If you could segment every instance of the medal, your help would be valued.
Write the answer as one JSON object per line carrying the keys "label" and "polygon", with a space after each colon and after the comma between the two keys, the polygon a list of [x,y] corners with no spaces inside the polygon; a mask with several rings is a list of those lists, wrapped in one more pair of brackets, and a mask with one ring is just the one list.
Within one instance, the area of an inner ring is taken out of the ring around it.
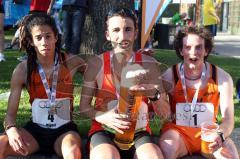
{"label": "medal", "polygon": [[58,54],[56,53],[54,61],[54,69],[52,82],[52,86],[51,90],[48,84],[46,76],[43,68],[40,63],[36,62],[38,63],[38,71],[42,81],[43,85],[45,89],[45,91],[48,97],[49,104],[48,117],[48,121],[49,119],[52,123],[54,120],[54,116],[57,112],[56,107],[56,93],[57,85],[58,73],[59,67],[58,58]]}
{"label": "medal", "polygon": [[48,114],[52,115],[57,114],[57,109],[55,105],[51,105],[53,106],[50,106],[48,113]]}

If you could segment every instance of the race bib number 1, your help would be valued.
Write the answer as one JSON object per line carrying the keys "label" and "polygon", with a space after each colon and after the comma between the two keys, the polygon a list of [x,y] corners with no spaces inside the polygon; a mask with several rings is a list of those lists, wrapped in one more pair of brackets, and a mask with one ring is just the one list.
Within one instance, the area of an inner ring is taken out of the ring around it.
{"label": "race bib number 1", "polygon": [[181,126],[200,127],[202,122],[207,121],[212,121],[214,116],[214,107],[212,103],[196,103],[196,104],[192,109],[194,110],[191,110],[191,103],[177,103],[176,106],[176,124]]}

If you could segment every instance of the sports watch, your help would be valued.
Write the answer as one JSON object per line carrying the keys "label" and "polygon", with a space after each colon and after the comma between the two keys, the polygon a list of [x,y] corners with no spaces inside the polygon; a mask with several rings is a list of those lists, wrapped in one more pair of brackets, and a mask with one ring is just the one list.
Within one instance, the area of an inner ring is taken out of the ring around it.
{"label": "sports watch", "polygon": [[6,120],[4,120],[3,125],[5,131],[6,131],[11,128],[14,127],[16,127],[16,124],[8,124]]}
{"label": "sports watch", "polygon": [[153,98],[150,98],[149,96],[149,100],[153,102],[159,100],[161,96],[160,92],[158,92],[160,91],[156,89],[156,92]]}
{"label": "sports watch", "polygon": [[223,132],[221,131],[219,131],[217,132],[221,139],[222,143],[225,141],[225,137]]}

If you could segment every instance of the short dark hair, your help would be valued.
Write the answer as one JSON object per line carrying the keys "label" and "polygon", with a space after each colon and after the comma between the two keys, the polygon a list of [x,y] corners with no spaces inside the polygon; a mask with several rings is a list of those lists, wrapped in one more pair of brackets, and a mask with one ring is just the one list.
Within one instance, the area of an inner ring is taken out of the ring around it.
{"label": "short dark hair", "polygon": [[108,25],[107,22],[111,17],[116,16],[126,17],[132,19],[134,24],[135,29],[137,29],[138,25],[138,20],[137,16],[133,10],[126,8],[115,8],[110,10],[105,18],[105,29],[107,30]]}
{"label": "short dark hair", "polygon": [[208,54],[207,55],[205,58],[205,60],[206,60],[208,56],[211,52],[213,48],[214,44],[213,43],[213,39],[211,34],[208,29],[204,28],[205,27],[195,26],[188,26],[181,28],[176,35],[174,41],[174,48],[178,57],[180,57],[182,60],[183,58],[181,54],[181,50],[183,49],[183,38],[187,36],[189,34],[195,34],[204,39],[205,46],[205,50],[206,50]]}

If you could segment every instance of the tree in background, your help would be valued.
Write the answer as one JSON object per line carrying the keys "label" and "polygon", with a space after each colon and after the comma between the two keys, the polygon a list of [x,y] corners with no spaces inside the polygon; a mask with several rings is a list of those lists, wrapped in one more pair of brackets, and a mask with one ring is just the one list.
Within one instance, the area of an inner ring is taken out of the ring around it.
{"label": "tree in background", "polygon": [[81,49],[80,48],[81,53],[86,54],[99,54],[108,49],[105,48],[109,48],[109,46],[106,42],[105,36],[104,19],[106,15],[110,9],[118,7],[122,7],[134,9],[134,0],[88,0],[88,5],[89,7],[88,14],[86,17],[82,38]]}

